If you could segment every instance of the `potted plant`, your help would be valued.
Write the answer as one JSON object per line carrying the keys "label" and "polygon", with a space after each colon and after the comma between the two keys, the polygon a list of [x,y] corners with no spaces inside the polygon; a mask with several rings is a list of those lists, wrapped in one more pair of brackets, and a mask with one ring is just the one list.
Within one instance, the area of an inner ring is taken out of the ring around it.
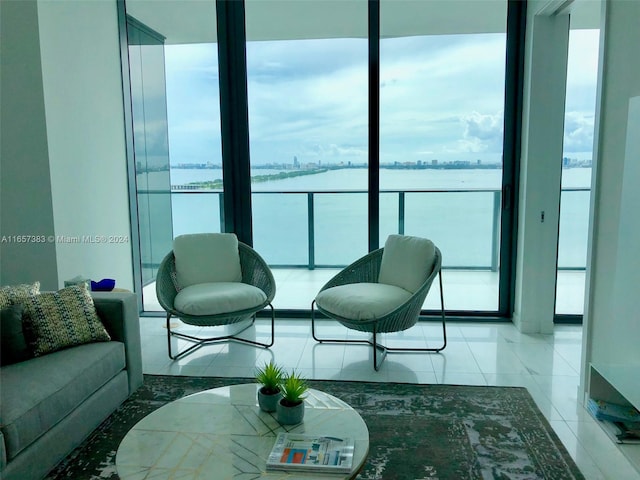
{"label": "potted plant", "polygon": [[262,410],[268,412],[272,412],[276,410],[276,405],[278,401],[282,396],[281,390],[280,386],[283,380],[284,373],[282,367],[276,366],[272,360],[269,364],[265,364],[263,368],[257,369],[255,377],[257,382],[262,385],[259,389],[257,396],[259,405]]}
{"label": "potted plant", "polygon": [[281,384],[282,398],[278,401],[276,409],[276,416],[279,423],[285,425],[292,425],[301,423],[304,416],[304,394],[308,391],[308,386],[305,380],[292,371],[290,375],[286,376]]}

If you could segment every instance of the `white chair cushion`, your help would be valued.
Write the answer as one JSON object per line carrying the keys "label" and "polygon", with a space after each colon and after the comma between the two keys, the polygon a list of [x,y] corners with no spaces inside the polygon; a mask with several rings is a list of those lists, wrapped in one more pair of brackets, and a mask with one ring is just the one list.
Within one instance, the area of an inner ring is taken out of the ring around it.
{"label": "white chair cushion", "polygon": [[316,304],[326,311],[341,317],[356,320],[370,320],[379,318],[389,313],[408,300],[412,294],[404,289],[395,286],[376,283],[355,283],[329,288],[319,293],[316,298]]}
{"label": "white chair cushion", "polygon": [[196,316],[221,314],[256,308],[263,304],[267,298],[266,294],[258,288],[244,283],[236,282],[217,282],[213,283],[204,283],[190,286],[183,289],[177,294],[174,300],[174,309],[187,314]]}
{"label": "white chair cushion", "polygon": [[173,244],[173,250],[175,258],[177,283],[182,288],[197,284],[216,282],[240,282],[242,278],[237,237],[230,233],[213,233],[211,234],[194,234],[182,235],[175,238]]}
{"label": "white chair cushion", "polygon": [[394,285],[410,292],[415,293],[432,272],[435,256],[435,246],[430,240],[417,237],[397,235],[390,235],[386,241],[382,257],[378,282],[385,284]]}

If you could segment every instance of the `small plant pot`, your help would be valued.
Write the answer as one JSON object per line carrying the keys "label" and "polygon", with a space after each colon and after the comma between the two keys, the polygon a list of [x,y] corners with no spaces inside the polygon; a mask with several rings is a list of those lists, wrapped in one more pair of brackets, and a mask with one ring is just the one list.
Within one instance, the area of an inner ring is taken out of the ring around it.
{"label": "small plant pot", "polygon": [[264,387],[261,387],[258,391],[257,396],[260,409],[266,412],[272,412],[276,411],[277,405],[279,401],[282,397],[282,393],[279,391],[275,393],[264,393]]}
{"label": "small plant pot", "polygon": [[304,413],[304,401],[294,406],[289,406],[283,403],[284,399],[277,402],[276,415],[277,421],[282,425],[293,425],[301,423],[303,421]]}

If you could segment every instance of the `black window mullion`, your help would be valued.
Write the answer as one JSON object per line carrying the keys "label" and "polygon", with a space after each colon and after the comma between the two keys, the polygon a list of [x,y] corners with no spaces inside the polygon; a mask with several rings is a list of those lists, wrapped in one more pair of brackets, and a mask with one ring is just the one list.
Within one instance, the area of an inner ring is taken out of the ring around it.
{"label": "black window mullion", "polygon": [[216,7],[220,93],[220,101],[224,202],[225,232],[235,232],[240,241],[252,245],[252,227],[248,113],[245,10],[243,1],[234,1],[216,0]]}
{"label": "black window mullion", "polygon": [[525,35],[527,2],[519,0],[508,0],[506,52],[504,126],[502,200],[499,296],[499,311],[501,315],[511,316],[514,308],[515,274],[516,262],[518,181],[520,168],[520,162],[523,98]]}
{"label": "black window mullion", "polygon": [[369,252],[376,249],[380,246],[379,231],[379,206],[380,174],[379,170],[380,164],[379,158],[380,90],[380,0],[368,0],[368,36],[369,70],[368,82],[369,88],[369,126],[368,135],[369,139],[368,152],[368,214],[369,236]]}

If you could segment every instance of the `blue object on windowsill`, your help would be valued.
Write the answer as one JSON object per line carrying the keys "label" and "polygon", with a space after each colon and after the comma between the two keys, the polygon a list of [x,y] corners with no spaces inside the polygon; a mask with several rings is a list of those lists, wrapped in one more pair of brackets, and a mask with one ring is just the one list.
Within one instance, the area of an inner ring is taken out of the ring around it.
{"label": "blue object on windowsill", "polygon": [[106,278],[96,282],[91,280],[91,291],[112,291],[115,286],[115,280]]}

